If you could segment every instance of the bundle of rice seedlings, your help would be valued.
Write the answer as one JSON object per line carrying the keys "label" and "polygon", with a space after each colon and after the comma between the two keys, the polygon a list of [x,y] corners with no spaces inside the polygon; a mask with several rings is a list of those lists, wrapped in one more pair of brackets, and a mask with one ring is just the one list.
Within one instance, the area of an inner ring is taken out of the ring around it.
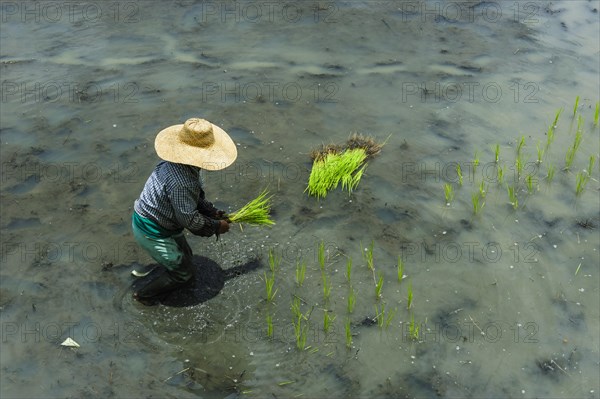
{"label": "bundle of rice seedlings", "polygon": [[382,145],[375,142],[373,138],[364,136],[357,134],[353,134],[343,146],[332,144],[326,145],[319,149],[313,150],[310,155],[313,160],[313,165],[309,179],[307,190],[310,195],[320,198],[325,197],[328,191],[336,188],[340,182],[343,190],[353,191],[358,185],[367,165],[366,161],[380,152]]}
{"label": "bundle of rice seedlings", "polygon": [[328,154],[338,154],[343,151],[343,147],[333,144],[327,144],[329,145],[324,145],[319,149],[313,149],[310,154],[312,161],[319,160],[324,160]]}
{"label": "bundle of rice seedlings", "polygon": [[365,150],[356,148],[358,149],[347,150],[341,153],[329,153],[322,159],[315,159],[309,180],[307,189],[310,195],[316,196],[320,198],[326,196],[328,191],[336,188],[341,181],[343,189],[350,191],[357,187],[364,170],[364,166],[360,168],[367,156]]}
{"label": "bundle of rice seedlings", "polygon": [[268,196],[268,190],[264,189],[259,196],[245,205],[237,211],[230,214],[228,216],[229,221],[233,223],[243,223],[255,225],[272,225],[276,223],[270,219],[271,200],[272,196]]}
{"label": "bundle of rice seedlings", "polygon": [[354,133],[348,140],[346,144],[346,149],[351,149],[360,148],[366,151],[367,158],[372,158],[380,152],[384,144],[380,144],[375,141],[374,138],[368,136],[364,136],[357,133]]}

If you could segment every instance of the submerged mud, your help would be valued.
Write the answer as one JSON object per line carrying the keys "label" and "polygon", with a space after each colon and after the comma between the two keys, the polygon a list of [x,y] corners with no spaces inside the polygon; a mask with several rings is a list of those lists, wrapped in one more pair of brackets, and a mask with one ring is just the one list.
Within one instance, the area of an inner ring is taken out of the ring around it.
{"label": "submerged mud", "polygon": [[[372,397],[598,397],[599,302],[598,129],[594,122],[598,83],[598,1],[493,3],[489,2],[298,2],[285,6],[234,2],[157,2],[97,3],[102,15],[83,14],[79,3],[61,18],[44,13],[59,3],[26,3],[2,4],[0,71],[2,75],[0,252],[1,396],[186,397],[291,396]],[[204,174],[206,197],[223,210],[236,210],[267,186],[274,195],[273,216],[277,224],[270,228],[234,227],[218,241],[188,236],[199,263],[194,285],[153,306],[144,306],[131,299],[132,290],[163,270],[135,279],[131,269],[153,263],[134,240],[130,229],[132,205],[157,161],[152,142],[158,130],[193,116],[203,116],[228,130],[239,150],[237,162],[225,171]],[[336,189],[319,201],[305,194],[313,147],[346,141],[355,132],[385,143],[352,194]],[[583,139],[570,169],[565,168],[565,154],[580,128]],[[581,172],[591,176],[583,193],[575,195],[576,179]],[[274,272],[275,300],[266,301],[265,281]],[[553,142],[547,147],[548,126],[562,107]],[[305,347],[299,350],[295,327],[298,320],[306,333]],[[514,183],[520,204],[514,209],[506,188]],[[364,253],[373,241],[374,271],[368,268]],[[76,350],[59,346],[69,336],[81,345]],[[307,263],[303,285],[297,282],[297,267]],[[418,340],[409,338],[412,321],[421,329]],[[454,198],[447,202],[443,185],[452,185]],[[376,299],[375,286],[381,276],[384,294]],[[519,175],[515,159],[520,152],[525,166]],[[486,204],[475,214],[473,197]],[[323,241],[325,264],[320,265],[319,244]],[[352,313],[347,309],[350,295],[357,299]],[[335,318],[324,332],[324,314]],[[459,183],[456,165],[461,164],[464,182]],[[404,277],[398,278],[398,259],[402,260]],[[300,319],[290,308],[299,300]],[[499,144],[499,161],[494,160],[494,145]],[[349,259],[353,263],[350,280],[346,276]],[[281,260],[270,264],[269,251]],[[589,171],[590,155],[597,160]],[[414,296],[408,307],[409,286]],[[502,166],[505,181],[497,179]]]}

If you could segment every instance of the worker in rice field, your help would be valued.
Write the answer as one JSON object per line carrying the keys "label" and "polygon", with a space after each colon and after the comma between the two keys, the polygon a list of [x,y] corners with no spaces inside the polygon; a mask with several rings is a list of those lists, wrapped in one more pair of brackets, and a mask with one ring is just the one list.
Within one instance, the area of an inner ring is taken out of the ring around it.
{"label": "worker in rice field", "polygon": [[134,298],[143,303],[186,285],[193,280],[192,251],[184,235],[184,228],[196,235],[207,237],[226,233],[229,229],[229,223],[224,212],[214,207],[212,203],[205,199],[201,175],[202,170],[214,171],[224,169],[233,163],[237,156],[237,149],[229,135],[219,127],[203,119],[193,118],[182,124],[170,126],[159,132],[155,139],[155,149],[161,160],[148,179],[139,197],[134,203],[132,222],[133,233],[137,243],[157,262],[167,270],[148,284],[133,294]]}

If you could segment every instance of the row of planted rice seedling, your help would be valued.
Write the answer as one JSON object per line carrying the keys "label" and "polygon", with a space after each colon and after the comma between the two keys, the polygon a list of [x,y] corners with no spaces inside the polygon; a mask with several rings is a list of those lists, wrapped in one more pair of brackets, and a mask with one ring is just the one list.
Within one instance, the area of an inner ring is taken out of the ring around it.
{"label": "row of planted rice seedling", "polygon": [[[264,300],[267,304],[265,317],[266,323],[265,331],[268,338],[274,338],[274,315],[286,308],[285,304],[274,304],[275,301],[289,302],[289,314],[278,314],[280,320],[288,320],[294,335],[296,349],[303,351],[308,350],[317,351],[318,348],[308,341],[309,336],[318,336],[311,333],[316,327],[326,335],[343,331],[343,339],[336,339],[335,342],[344,342],[347,349],[352,348],[357,327],[361,321],[370,320],[381,329],[389,329],[398,311],[397,306],[392,307],[391,303],[385,300],[384,285],[406,285],[406,315],[407,337],[413,340],[419,340],[419,328],[416,324],[412,311],[413,303],[412,282],[402,283],[407,277],[404,273],[404,264],[400,256],[397,261],[397,282],[386,282],[383,271],[378,270],[374,256],[374,241],[367,248],[361,248],[362,263],[355,267],[351,255],[345,255],[345,277],[334,290],[332,266],[340,261],[340,254],[333,256],[325,251],[325,245],[322,240],[317,247],[315,264],[311,266],[305,258],[296,260],[294,274],[294,291],[275,297],[277,291],[277,277],[282,258],[276,256],[273,251],[269,251],[269,272],[264,272],[263,277],[265,288]],[[372,277],[372,295],[357,289],[356,284],[366,283],[370,286]],[[372,311],[359,315],[355,314],[357,301],[361,301],[361,309],[372,307]],[[308,283],[319,286],[317,295],[313,286],[307,287]],[[356,267],[364,268],[358,273],[353,273]],[[345,295],[345,301],[337,301]],[[312,294],[314,303],[309,299]]]}
{"label": "row of planted rice seedling", "polygon": [[[574,163],[580,151],[581,144],[586,140],[592,141],[591,149],[597,148],[598,138],[593,136],[597,133],[600,103],[596,103],[593,122],[586,125],[584,116],[579,111],[579,98],[577,96],[570,121],[563,114],[563,108],[556,111],[554,118],[545,132],[545,142],[538,140],[535,145],[535,155],[526,151],[527,146],[533,148],[524,135],[515,141],[516,145],[514,150],[504,155],[499,143],[492,146],[493,156],[491,164],[495,169],[495,176],[490,177],[488,168],[486,175],[478,182],[476,173],[481,163],[477,151],[472,161],[468,163],[472,185],[471,198],[472,213],[476,215],[481,213],[485,206],[489,191],[495,187],[498,196],[503,190],[506,194],[507,202],[515,211],[522,208],[526,200],[539,191],[541,182],[551,186],[558,169],[567,179],[573,177],[573,193],[576,198],[583,194],[588,183],[592,179],[596,158],[594,153],[586,156],[585,167],[574,173]],[[446,182],[443,187],[445,203],[448,208],[454,204],[457,190],[464,190],[464,177],[463,167],[457,162],[455,182]],[[560,123],[569,126],[568,130],[560,133],[568,135],[570,143],[566,148],[552,149]],[[552,160],[563,156],[564,161],[557,166]],[[587,125],[590,131],[585,131]]]}

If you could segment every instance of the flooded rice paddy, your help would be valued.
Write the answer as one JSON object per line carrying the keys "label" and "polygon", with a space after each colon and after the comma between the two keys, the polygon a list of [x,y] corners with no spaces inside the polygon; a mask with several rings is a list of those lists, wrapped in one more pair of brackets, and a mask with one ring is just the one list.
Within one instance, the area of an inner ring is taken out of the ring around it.
{"label": "flooded rice paddy", "polygon": [[[210,2],[178,1],[69,2],[0,2],[1,6],[1,258],[0,281],[1,365],[1,397],[283,397],[600,398],[599,229],[599,44],[598,1],[510,2],[382,1]],[[157,161],[152,143],[158,130],[194,116],[206,118],[226,129],[239,147],[237,163],[224,171],[204,173],[206,196],[223,210],[234,211],[267,187],[274,195],[272,228],[236,227],[218,240],[188,236],[205,277],[206,291],[192,303],[172,301],[148,308],[131,300],[132,269],[152,262],[134,241],[130,228],[132,205]],[[337,189],[320,201],[304,193],[311,167],[310,150],[323,144],[344,142],[355,131],[385,142],[382,152],[369,163],[358,188],[350,194]],[[274,300],[266,301],[265,280],[274,275]],[[302,286],[296,282],[302,263],[307,266]],[[80,348],[59,345],[69,336]],[[372,244],[373,271],[365,259]],[[276,259],[272,273],[268,253]],[[350,313],[349,296],[356,300]]]}

